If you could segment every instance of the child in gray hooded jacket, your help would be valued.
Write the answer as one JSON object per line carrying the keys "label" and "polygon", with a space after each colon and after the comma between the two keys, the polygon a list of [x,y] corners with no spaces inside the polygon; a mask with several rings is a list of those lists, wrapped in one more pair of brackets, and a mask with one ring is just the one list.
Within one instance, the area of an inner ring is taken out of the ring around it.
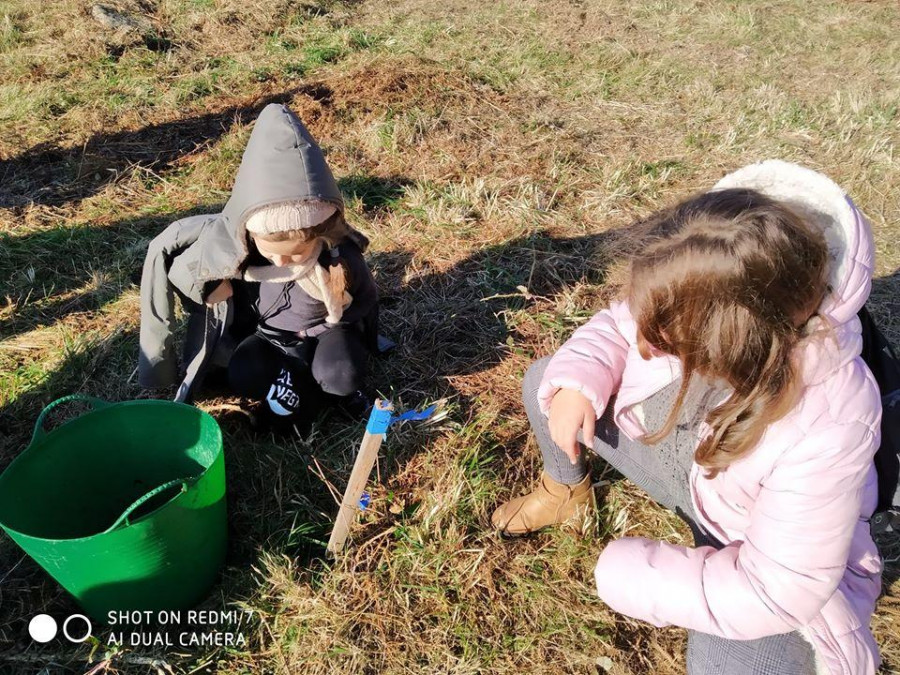
{"label": "child in gray hooded jacket", "polygon": [[[309,422],[327,399],[340,399],[357,410],[366,398],[361,392],[368,354],[377,347],[377,289],[363,256],[369,241],[345,221],[342,196],[322,153],[304,125],[285,105],[271,104],[264,109],[257,120],[244,153],[231,196],[221,213],[188,217],[171,224],[149,245],[141,283],[140,383],[147,388],[169,386],[181,378],[176,400],[189,401],[211,368],[227,367],[228,381],[236,394],[265,402],[263,409],[270,418],[293,422]],[[189,315],[179,374],[174,342],[174,298],[176,294]]]}

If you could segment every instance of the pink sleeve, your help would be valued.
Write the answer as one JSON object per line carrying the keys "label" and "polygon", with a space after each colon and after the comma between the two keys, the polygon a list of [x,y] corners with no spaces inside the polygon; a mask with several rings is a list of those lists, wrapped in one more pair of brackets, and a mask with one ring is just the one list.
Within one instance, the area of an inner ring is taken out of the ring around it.
{"label": "pink sleeve", "polygon": [[594,572],[599,595],[612,609],[658,626],[675,625],[731,639],[752,639],[791,631],[812,621],[831,597],[844,573],[852,536],[859,518],[865,485],[878,440],[867,424],[855,422],[847,424],[828,424],[790,449],[766,480],[753,508],[745,539],[718,550],[711,547],[687,548],[641,538],[626,538],[610,543],[600,556]]}
{"label": "pink sleeve", "polygon": [[575,331],[571,337],[552,357],[545,371],[538,392],[538,399],[542,412],[547,416],[553,396],[561,389],[569,389],[581,392],[591,402],[598,418],[602,416],[609,398],[619,389],[629,344],[622,329],[633,320],[625,302],[615,301],[606,309],[600,311],[586,324]]}

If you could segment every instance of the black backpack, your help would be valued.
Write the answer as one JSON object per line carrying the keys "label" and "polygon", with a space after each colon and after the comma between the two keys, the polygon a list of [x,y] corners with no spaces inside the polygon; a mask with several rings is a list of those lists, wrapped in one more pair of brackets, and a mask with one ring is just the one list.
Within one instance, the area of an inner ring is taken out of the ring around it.
{"label": "black backpack", "polygon": [[858,314],[862,324],[862,356],[877,381],[882,398],[883,410],[881,425],[881,443],[874,457],[878,476],[878,502],[875,513],[871,519],[871,530],[873,534],[900,532],[900,363],[890,344],[874,322],[865,305]]}

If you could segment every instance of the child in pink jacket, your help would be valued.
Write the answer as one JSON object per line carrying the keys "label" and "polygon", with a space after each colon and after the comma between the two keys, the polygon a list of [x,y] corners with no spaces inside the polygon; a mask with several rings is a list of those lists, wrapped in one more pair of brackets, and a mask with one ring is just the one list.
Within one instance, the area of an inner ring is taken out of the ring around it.
{"label": "child in pink jacket", "polygon": [[681,514],[696,535],[694,549],[632,536],[613,541],[601,552],[595,572],[599,596],[614,610],[659,626],[677,625],[688,629],[689,674],[858,675],[875,673],[880,660],[869,624],[880,589],[882,562],[868,529],[878,493],[873,458],[878,445],[881,403],[877,385],[861,358],[861,326],[857,314],[870,293],[874,249],[870,225],[837,185],[821,174],[777,160],[745,167],[721,180],[713,190],[655,215],[653,241],[633,258],[630,278],[621,297],[579,329],[553,357],[536,362],[525,375],[524,400],[545,461],[538,489],[498,508],[491,521],[502,533],[515,536],[569,520],[595,504],[580,443],[588,439],[593,450],[661,504]]}

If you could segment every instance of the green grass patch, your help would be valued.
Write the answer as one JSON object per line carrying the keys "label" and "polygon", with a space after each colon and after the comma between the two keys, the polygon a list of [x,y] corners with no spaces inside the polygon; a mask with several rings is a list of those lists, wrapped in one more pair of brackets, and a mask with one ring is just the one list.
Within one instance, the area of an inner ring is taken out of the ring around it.
{"label": "green grass patch", "polygon": [[9,14],[3,14],[0,18],[0,53],[8,52],[24,43],[25,36],[17,20]]}

